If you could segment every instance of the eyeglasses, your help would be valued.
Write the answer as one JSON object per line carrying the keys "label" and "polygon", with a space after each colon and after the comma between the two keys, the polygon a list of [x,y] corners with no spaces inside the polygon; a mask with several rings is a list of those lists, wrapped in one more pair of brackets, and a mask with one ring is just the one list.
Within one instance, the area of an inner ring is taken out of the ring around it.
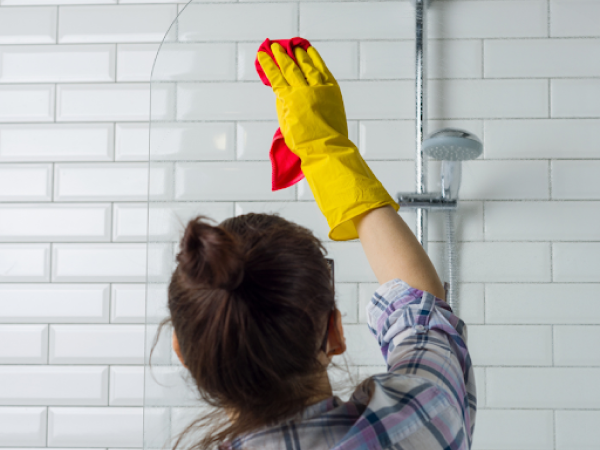
{"label": "eyeglasses", "polygon": [[325,260],[327,263],[329,267],[331,278],[332,285],[334,288],[334,260],[329,258],[325,258]]}
{"label": "eyeglasses", "polygon": [[[331,325],[331,320],[334,316],[332,315],[335,310],[335,305],[330,312],[328,316],[326,330],[322,343],[320,350],[321,349],[325,354],[327,345],[329,329]],[[324,258],[328,264],[330,272],[331,278],[332,288],[335,289],[334,274],[334,259]]]}

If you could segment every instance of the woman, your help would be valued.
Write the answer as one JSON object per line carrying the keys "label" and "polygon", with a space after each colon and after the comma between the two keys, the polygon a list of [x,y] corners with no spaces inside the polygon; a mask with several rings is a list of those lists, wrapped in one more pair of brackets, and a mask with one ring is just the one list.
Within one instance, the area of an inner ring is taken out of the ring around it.
{"label": "woman", "polygon": [[206,416],[199,424],[214,423],[195,448],[312,450],[317,449],[470,449],[476,410],[475,381],[466,343],[466,328],[444,301],[444,288],[427,254],[397,212],[398,207],[368,167],[349,138],[340,88],[314,48],[295,48],[293,59],[276,43],[271,46],[275,60],[261,51],[257,57],[276,94],[279,123],[287,146],[301,158],[303,172],[331,229],[329,236],[335,240],[359,239],[380,285],[367,308],[368,325],[379,344],[389,371],[363,380],[346,403],[333,395],[326,369],[333,358],[346,350],[340,311],[335,306],[333,279],[322,243],[308,230],[274,215],[249,214],[231,218],[214,227],[201,216],[189,222],[181,242],[181,249],[169,288],[169,305],[173,329],[173,346],[182,363],[189,369],[203,399],[226,416],[219,422],[215,416]]}

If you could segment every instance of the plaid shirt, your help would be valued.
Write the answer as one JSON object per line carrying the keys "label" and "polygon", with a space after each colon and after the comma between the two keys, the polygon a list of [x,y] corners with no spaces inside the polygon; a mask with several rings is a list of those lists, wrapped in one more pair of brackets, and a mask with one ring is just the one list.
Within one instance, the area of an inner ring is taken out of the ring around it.
{"label": "plaid shirt", "polygon": [[367,307],[369,329],[376,336],[389,371],[368,378],[357,387],[347,403],[335,396],[310,406],[294,418],[234,440],[230,445],[231,449],[294,450],[316,450],[325,449],[348,450],[360,449],[433,450],[466,450],[471,447],[476,411],[476,386],[470,357],[466,346],[467,330],[463,321],[453,314],[448,304],[429,293],[411,287],[397,278],[379,286]]}

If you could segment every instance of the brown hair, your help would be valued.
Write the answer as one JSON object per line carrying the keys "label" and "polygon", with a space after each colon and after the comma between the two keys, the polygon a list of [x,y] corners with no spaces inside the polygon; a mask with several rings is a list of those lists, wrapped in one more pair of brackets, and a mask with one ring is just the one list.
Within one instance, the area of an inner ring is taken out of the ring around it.
{"label": "brown hair", "polygon": [[[214,424],[200,441],[193,444],[192,448],[207,449],[268,425],[292,417],[304,409],[310,399],[323,394],[322,387],[315,384],[315,379],[327,369],[317,358],[330,312],[335,308],[334,289],[324,246],[309,230],[275,215],[251,213],[227,219],[216,226],[209,224],[206,217],[200,216],[190,221],[186,228],[177,257],[178,264],[172,276],[168,292],[169,318],[179,342],[182,358],[197,386],[201,399],[216,409],[212,416],[200,418],[186,429],[174,444],[179,447],[185,434],[208,424]],[[227,420],[224,411],[229,411],[231,420]],[[217,424],[215,414],[222,418]]]}

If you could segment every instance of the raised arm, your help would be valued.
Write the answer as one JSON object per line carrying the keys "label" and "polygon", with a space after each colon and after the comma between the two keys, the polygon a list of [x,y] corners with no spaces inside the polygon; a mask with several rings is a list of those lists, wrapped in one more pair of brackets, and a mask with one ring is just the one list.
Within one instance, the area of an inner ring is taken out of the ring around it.
{"label": "raised arm", "polygon": [[257,53],[257,60],[275,93],[279,125],[287,147],[301,159],[302,171],[314,195],[317,204],[326,218],[330,227],[329,237],[333,240],[342,241],[359,238],[374,272],[381,284],[395,278],[400,278],[411,286],[431,293],[440,298],[445,298],[444,290],[432,263],[414,235],[396,212],[399,206],[384,188],[363,159],[354,143],[349,139],[345,111],[340,88],[337,82],[314,47],[310,46],[305,50],[299,46],[294,49],[296,63],[281,45],[274,43],[270,46],[273,56],[262,50]]}
{"label": "raised arm", "polygon": [[432,263],[427,254],[412,232],[404,221],[391,206],[385,206],[367,212],[353,219],[356,228],[362,245],[371,267],[381,285],[395,278],[399,278],[415,288],[429,292],[439,298],[445,299],[445,291],[438,275]]}

